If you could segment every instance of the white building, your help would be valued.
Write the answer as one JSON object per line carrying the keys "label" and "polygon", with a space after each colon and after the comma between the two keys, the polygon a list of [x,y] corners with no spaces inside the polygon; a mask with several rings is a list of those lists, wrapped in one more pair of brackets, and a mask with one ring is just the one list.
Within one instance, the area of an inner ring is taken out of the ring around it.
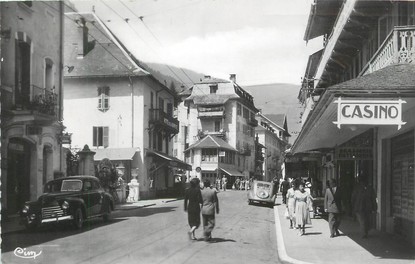
{"label": "white building", "polygon": [[218,176],[228,178],[228,186],[232,185],[236,177],[250,178],[254,176],[255,171],[254,148],[255,128],[258,123],[255,116],[258,111],[254,104],[253,97],[235,82],[236,75],[231,75],[231,81],[217,79],[207,76],[188,90],[181,94],[183,100],[178,107],[178,117],[181,125],[179,134],[175,140],[175,146],[177,157],[191,164],[193,169],[190,173],[190,177],[197,177],[201,179],[207,177],[213,180]]}
{"label": "white building", "polygon": [[96,164],[104,158],[108,158],[116,166],[125,171],[124,180],[129,182],[132,177],[137,177],[140,187],[140,196],[144,198],[164,195],[174,191],[174,175],[176,171],[190,169],[189,165],[171,156],[173,151],[172,138],[179,130],[179,122],[173,115],[175,98],[173,92],[154,78],[150,73],[141,67],[133,57],[129,56],[122,44],[118,42],[101,20],[94,14],[68,14],[65,23],[66,30],[65,49],[65,59],[71,70],[65,72],[65,82],[64,113],[67,130],[72,133],[72,148],[82,148],[86,143],[95,153]]}

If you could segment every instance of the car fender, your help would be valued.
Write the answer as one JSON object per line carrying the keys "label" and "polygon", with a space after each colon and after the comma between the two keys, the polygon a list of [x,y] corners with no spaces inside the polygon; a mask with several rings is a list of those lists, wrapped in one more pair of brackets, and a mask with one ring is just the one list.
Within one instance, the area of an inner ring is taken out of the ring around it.
{"label": "car fender", "polygon": [[64,200],[68,202],[70,206],[69,205],[70,213],[72,214],[74,213],[76,209],[80,207],[83,213],[85,218],[87,217],[86,212],[86,207],[85,202],[83,199],[75,197],[68,197],[64,199]]}

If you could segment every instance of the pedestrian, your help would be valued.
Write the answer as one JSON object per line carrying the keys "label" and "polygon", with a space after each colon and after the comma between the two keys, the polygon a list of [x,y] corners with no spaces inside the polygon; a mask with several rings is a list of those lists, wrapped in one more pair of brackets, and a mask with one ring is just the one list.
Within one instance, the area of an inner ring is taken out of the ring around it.
{"label": "pedestrian", "polygon": [[240,190],[244,190],[245,188],[245,179],[241,179],[240,184],[240,188],[239,186]]}
{"label": "pedestrian", "polygon": [[310,218],[313,218],[314,216],[314,210],[313,203],[314,199],[311,193],[312,186],[311,182],[307,181],[305,184],[304,190],[308,193],[309,197],[308,201],[307,202],[307,206],[310,213]]}
{"label": "pedestrian", "polygon": [[281,190],[280,190],[282,193],[283,200],[283,204],[286,204],[286,197],[288,190],[290,187],[290,182],[289,184],[288,179],[289,178],[285,177],[283,182],[281,184]]}
{"label": "pedestrian", "polygon": [[235,189],[237,190],[241,189],[239,188],[240,186],[240,178],[238,177],[235,181]]}
{"label": "pedestrian", "polygon": [[195,234],[195,230],[200,226],[200,210],[203,203],[200,187],[200,180],[197,178],[193,178],[190,182],[190,187],[186,189],[185,194],[184,205],[184,209],[188,214],[188,222],[190,227],[190,231],[188,233],[190,240],[196,240]]}
{"label": "pedestrian", "polygon": [[294,198],[296,187],[294,181],[291,184],[291,188],[287,191],[286,198],[287,199],[286,208],[287,208],[290,222],[290,229],[296,228],[295,213],[295,203]]}
{"label": "pedestrian", "polygon": [[305,225],[307,224],[311,224],[311,221],[308,208],[308,202],[310,198],[310,194],[306,192],[304,188],[304,183],[300,182],[298,188],[295,192],[294,197],[294,206],[296,223],[299,230],[299,235],[305,235]]}
{"label": "pedestrian", "polygon": [[218,215],[219,213],[219,204],[216,191],[208,187],[209,185],[210,187],[210,181],[205,179],[204,183],[204,187],[201,191],[203,203],[202,208],[202,214],[204,234],[204,241],[208,241],[212,239],[212,231],[215,226],[215,210]]}
{"label": "pedestrian", "polygon": [[341,222],[341,211],[342,209],[341,204],[341,190],[337,187],[337,183],[335,179],[331,179],[329,183],[328,187],[325,194],[324,204],[325,212],[328,212],[329,216],[328,220],[330,232],[330,238],[341,235],[338,230]]}
{"label": "pedestrian", "polygon": [[227,185],[227,180],[226,176],[223,176],[222,181],[222,187],[223,191],[226,191]]}
{"label": "pedestrian", "polygon": [[352,194],[352,204],[353,212],[355,213],[359,223],[362,234],[362,238],[368,238],[368,233],[372,226],[372,220],[377,209],[376,199],[376,195],[374,190],[368,183],[367,179],[364,175],[360,175],[358,179],[358,183],[355,187]]}
{"label": "pedestrian", "polygon": [[272,179],[273,187],[273,195],[277,194],[279,187],[279,180],[277,175]]}

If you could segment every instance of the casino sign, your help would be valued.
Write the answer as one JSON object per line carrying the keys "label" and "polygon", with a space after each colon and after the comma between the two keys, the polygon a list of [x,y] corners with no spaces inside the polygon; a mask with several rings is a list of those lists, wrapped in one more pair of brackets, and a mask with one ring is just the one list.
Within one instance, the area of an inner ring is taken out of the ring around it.
{"label": "casino sign", "polygon": [[398,131],[406,122],[402,122],[402,104],[407,102],[400,99],[396,100],[351,100],[339,98],[333,102],[338,104],[337,109],[337,121],[332,122],[340,129],[342,125],[398,125]]}

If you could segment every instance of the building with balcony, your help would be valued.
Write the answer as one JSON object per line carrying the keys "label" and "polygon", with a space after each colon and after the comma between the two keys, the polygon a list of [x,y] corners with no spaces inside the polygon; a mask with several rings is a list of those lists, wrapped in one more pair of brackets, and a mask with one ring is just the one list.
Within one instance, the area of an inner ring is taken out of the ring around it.
{"label": "building with balcony", "polygon": [[62,78],[63,56],[62,44],[63,40],[63,21],[62,2],[14,1],[14,2],[0,2],[1,16],[1,50],[2,54],[1,69],[1,147],[2,164],[1,173],[2,216],[6,217],[17,212],[25,201],[37,199],[42,192],[43,184],[65,170],[65,164],[61,149],[60,136],[64,128],[62,124]]}
{"label": "building with balcony", "polygon": [[262,179],[266,181],[271,181],[276,176],[281,178],[285,175],[284,166],[284,152],[288,145],[288,139],[290,135],[288,131],[287,119],[285,114],[263,114],[259,112],[257,115],[258,125],[255,129],[258,144],[256,150],[256,163],[260,170],[262,175]]}
{"label": "building with balcony", "polygon": [[312,6],[305,35],[305,41],[323,35],[323,49],[310,56],[299,97],[305,108],[302,129],[291,150],[293,155],[300,155],[300,160],[310,154],[317,158],[320,165],[312,176],[324,184],[328,178],[336,178],[344,191],[343,203],[347,214],[352,213],[351,193],[359,177],[364,177],[376,191],[378,206],[376,220],[377,229],[398,235],[415,246],[415,206],[415,178],[414,174],[415,152],[415,82],[414,47],[415,25],[415,3],[411,1],[362,1],[358,0],[336,1],[316,1]]}
{"label": "building with balcony", "polygon": [[255,176],[255,128],[258,124],[256,120],[257,109],[254,104],[253,97],[236,83],[236,76],[232,74],[230,80],[222,80],[207,76],[202,80],[180,94],[182,102],[178,106],[178,116],[180,123],[180,130],[175,139],[175,157],[192,164],[193,170],[189,172],[188,176],[203,179],[207,177],[213,181],[218,177],[227,177],[230,188],[237,177],[249,178]]}
{"label": "building with balcony", "polygon": [[95,14],[66,13],[65,24],[65,62],[72,68],[65,71],[64,84],[65,82],[64,113],[67,129],[72,135],[72,148],[81,148],[86,144],[96,153],[94,158],[97,165],[103,158],[108,158],[114,166],[122,169],[124,181],[129,182],[134,176],[138,179],[141,198],[157,197],[175,192],[175,174],[190,169],[189,165],[173,157],[173,150],[172,139],[179,131],[179,121],[174,115],[175,96],[173,92],[155,78],[152,74],[142,67],[138,63]]}

